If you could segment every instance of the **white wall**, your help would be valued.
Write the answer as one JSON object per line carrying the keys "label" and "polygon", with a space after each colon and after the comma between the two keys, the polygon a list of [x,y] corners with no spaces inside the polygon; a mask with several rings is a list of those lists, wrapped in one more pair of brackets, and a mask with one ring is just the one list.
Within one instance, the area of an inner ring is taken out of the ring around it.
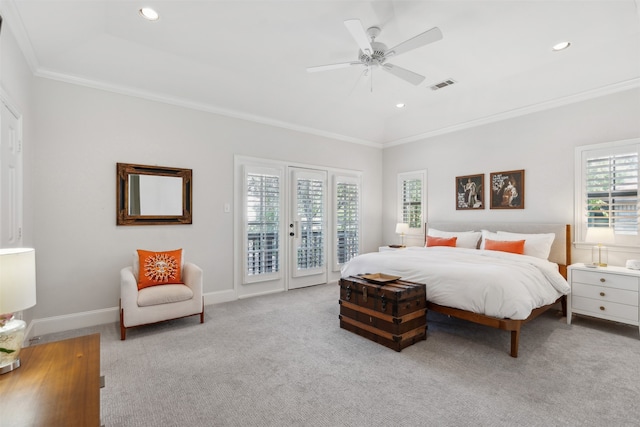
{"label": "white wall", "polygon": [[[32,118],[32,92],[33,76],[12,32],[12,24],[3,13],[3,19],[0,37],[0,87],[2,92],[1,96],[13,106],[22,117],[23,155],[23,215],[22,246],[29,247],[34,247],[34,236],[33,175],[33,161],[35,153],[34,141],[35,135],[35,124]],[[28,322],[32,319],[34,310],[30,309],[23,312],[23,319]],[[0,13],[4,12],[0,8]]]}
{"label": "white wall", "polygon": [[[204,294],[226,293],[233,290],[233,212],[224,214],[224,203],[234,206],[233,161],[235,154],[363,171],[363,246],[366,251],[376,250],[381,239],[380,220],[382,150],[338,141],[122,95],[36,77],[34,89],[36,102],[37,150],[35,159],[36,245],[38,256],[38,301],[35,318],[43,318],[117,307],[119,295],[119,270],[131,262],[131,253],[138,248],[157,250],[185,248],[186,257],[203,268],[205,275]],[[115,226],[115,183],[117,162],[188,168],[193,169],[193,224],[161,226]]]}
{"label": "white wall", "polygon": [[[386,242],[395,242],[394,228],[396,221],[396,174],[402,172],[423,169],[428,170],[428,207],[427,220],[435,221],[540,222],[553,222],[573,224],[574,184],[574,146],[640,137],[640,89],[635,89],[569,105],[489,124],[412,143],[385,149],[383,157],[383,200],[394,201],[383,205],[383,237]],[[455,209],[455,176],[485,174],[485,199],[488,195],[489,173],[494,172],[525,169],[525,210],[493,210],[489,209],[469,211]],[[610,263],[624,264],[624,259],[640,257],[638,253],[632,254],[610,252]],[[590,252],[574,249],[573,258],[575,262],[590,261]],[[419,236],[406,242],[413,245],[421,244],[423,236]]]}

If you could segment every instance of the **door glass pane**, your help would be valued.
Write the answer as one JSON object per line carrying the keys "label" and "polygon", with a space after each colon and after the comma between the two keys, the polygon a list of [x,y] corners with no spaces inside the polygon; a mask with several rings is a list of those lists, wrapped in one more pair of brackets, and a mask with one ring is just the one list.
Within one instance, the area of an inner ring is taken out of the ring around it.
{"label": "door glass pane", "polygon": [[247,228],[247,254],[247,272],[248,276],[255,275],[279,272],[280,266],[279,218],[280,214],[280,177],[276,176],[247,173]]}
{"label": "door glass pane", "polygon": [[324,264],[324,238],[325,233],[324,226],[324,197],[323,192],[324,184],[323,180],[299,178],[296,183],[297,209],[297,213],[299,224],[299,244],[297,250],[297,269],[301,270],[322,267]]}

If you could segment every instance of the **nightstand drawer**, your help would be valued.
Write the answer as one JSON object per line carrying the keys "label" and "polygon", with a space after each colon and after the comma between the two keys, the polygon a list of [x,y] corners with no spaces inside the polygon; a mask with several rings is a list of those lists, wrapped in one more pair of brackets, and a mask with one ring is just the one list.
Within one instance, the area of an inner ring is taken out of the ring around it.
{"label": "nightstand drawer", "polygon": [[597,286],[580,283],[573,283],[572,290],[572,295],[575,297],[581,297],[590,298],[599,301],[618,303],[638,307],[638,292],[614,288],[610,288],[602,286]]}
{"label": "nightstand drawer", "polygon": [[638,322],[638,307],[629,305],[597,300],[573,295],[571,305],[574,311],[589,315],[596,317],[607,318],[613,320],[630,321],[636,323]]}
{"label": "nightstand drawer", "polygon": [[621,289],[638,292],[638,277],[610,273],[598,271],[597,270],[593,271],[573,270],[572,275],[572,281],[575,285],[576,282],[592,285]]}

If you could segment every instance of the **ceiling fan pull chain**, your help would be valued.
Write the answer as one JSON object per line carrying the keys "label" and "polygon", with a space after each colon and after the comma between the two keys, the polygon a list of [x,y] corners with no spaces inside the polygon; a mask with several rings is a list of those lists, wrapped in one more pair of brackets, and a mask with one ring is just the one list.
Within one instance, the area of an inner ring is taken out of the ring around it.
{"label": "ceiling fan pull chain", "polygon": [[371,73],[370,80],[370,91],[372,94],[373,90],[373,70],[372,68],[370,75]]}

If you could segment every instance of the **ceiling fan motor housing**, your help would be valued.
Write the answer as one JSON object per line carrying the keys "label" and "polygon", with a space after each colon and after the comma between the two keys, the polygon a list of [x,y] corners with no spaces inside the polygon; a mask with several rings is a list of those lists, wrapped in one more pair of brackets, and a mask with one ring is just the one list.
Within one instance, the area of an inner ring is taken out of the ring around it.
{"label": "ceiling fan motor housing", "polygon": [[358,56],[358,60],[362,62],[365,65],[382,65],[386,58],[385,59],[384,55],[387,50],[387,46],[385,44],[378,42],[372,42],[371,45],[373,49],[373,53],[370,55],[368,55],[361,50],[359,50]]}

